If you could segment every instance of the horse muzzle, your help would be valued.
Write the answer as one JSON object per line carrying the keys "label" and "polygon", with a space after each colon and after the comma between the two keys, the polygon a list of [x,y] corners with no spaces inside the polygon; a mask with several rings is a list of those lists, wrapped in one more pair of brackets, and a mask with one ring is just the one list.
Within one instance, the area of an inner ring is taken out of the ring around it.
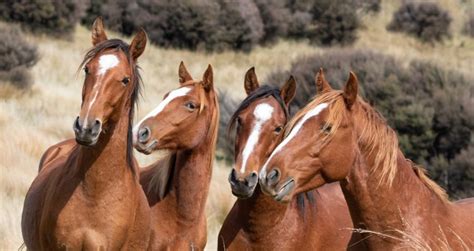
{"label": "horse muzzle", "polygon": [[75,131],[76,142],[81,145],[88,146],[94,146],[98,141],[99,136],[102,130],[102,123],[100,120],[96,119],[92,122],[88,121],[80,121],[80,117],[77,117],[73,125],[74,133]]}
{"label": "horse muzzle", "polygon": [[251,197],[255,189],[258,182],[258,176],[256,172],[252,172],[247,176],[243,178],[239,177],[236,176],[238,176],[234,168],[232,170],[229,176],[228,180],[231,186],[232,193],[237,197],[243,199]]}
{"label": "horse muzzle", "polygon": [[281,173],[279,168],[275,167],[269,171],[271,172],[266,173],[261,171],[261,176],[259,182],[262,192],[273,197],[276,201],[281,202],[287,202],[290,200],[296,184],[295,180],[291,177],[289,177],[283,181],[281,181]]}

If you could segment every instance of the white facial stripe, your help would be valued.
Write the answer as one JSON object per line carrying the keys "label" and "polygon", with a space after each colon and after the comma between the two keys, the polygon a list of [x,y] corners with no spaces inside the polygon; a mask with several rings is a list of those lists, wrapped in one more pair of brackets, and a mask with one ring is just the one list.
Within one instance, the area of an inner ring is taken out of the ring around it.
{"label": "white facial stripe", "polygon": [[102,82],[101,83],[102,77],[100,76],[97,83],[95,85],[92,91],[94,92],[94,95],[92,99],[89,103],[88,109],[85,116],[84,121],[85,125],[84,125],[87,129],[88,118],[90,111],[92,107],[96,100],[99,93]]}
{"label": "white facial stripe", "polygon": [[136,135],[141,124],[147,119],[151,117],[157,116],[161,111],[163,111],[166,106],[173,100],[178,97],[186,95],[193,88],[189,87],[184,87],[177,89],[170,92],[166,98],[153,110],[148,114],[134,127],[133,131],[133,135]]}
{"label": "white facial stripe", "polygon": [[303,126],[304,123],[309,119],[316,116],[326,108],[328,107],[328,103],[322,103],[317,106],[306,113],[303,117],[296,125],[291,131],[289,135],[278,145],[267,160],[262,169],[260,173],[260,178],[265,178],[266,174],[267,165],[275,154],[283,149],[284,146],[286,145],[296,136]]}
{"label": "white facial stripe", "polygon": [[248,158],[255,146],[258,142],[262,125],[271,118],[273,111],[273,107],[265,103],[257,105],[253,113],[255,120],[254,126],[245,146],[242,154],[243,156],[243,160],[240,172],[245,173],[246,166]]}
{"label": "white facial stripe", "polygon": [[99,69],[97,73],[98,76],[103,75],[110,69],[113,68],[118,65],[119,61],[116,55],[108,54],[106,55],[102,55],[99,59]]}
{"label": "white facial stripe", "polygon": [[89,102],[88,109],[85,116],[84,121],[84,126],[87,127],[88,119],[89,114],[91,109],[97,98],[101,88],[102,84],[102,76],[110,69],[118,65],[119,61],[117,57],[114,55],[108,54],[106,55],[102,55],[99,59],[99,69],[97,73],[98,78],[97,81],[94,86],[92,91],[94,92],[92,100]]}

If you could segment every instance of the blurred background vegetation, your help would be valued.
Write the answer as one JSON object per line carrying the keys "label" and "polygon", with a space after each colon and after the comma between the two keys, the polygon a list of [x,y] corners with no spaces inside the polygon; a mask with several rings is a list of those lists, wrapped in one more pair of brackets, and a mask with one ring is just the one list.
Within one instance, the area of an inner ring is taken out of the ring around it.
{"label": "blurred background vegetation", "polygon": [[[470,0],[409,1],[355,0],[196,0],[116,0],[5,0],[0,3],[0,162],[3,215],[0,220],[0,250],[15,247],[21,239],[19,219],[24,194],[34,176],[39,158],[47,146],[72,136],[71,124],[80,104],[81,77],[75,78],[74,73],[90,43],[89,27],[96,16],[102,16],[110,37],[120,37],[127,40],[139,27],[144,27],[152,44],[140,60],[145,82],[145,97],[138,116],[142,116],[159,102],[162,96],[177,84],[177,68],[179,61],[184,60],[197,79],[209,62],[215,67],[216,85],[220,90],[221,110],[220,133],[217,159],[209,203],[211,239],[215,234],[233,201],[226,182],[227,167],[232,164],[233,142],[226,134],[227,119],[245,95],[243,89],[243,75],[248,68],[255,66],[261,83],[281,86],[291,74],[295,76],[298,84],[296,97],[292,104],[293,113],[306,104],[315,94],[314,75],[320,67],[324,67],[328,79],[333,87],[340,88],[345,81],[350,70],[356,72],[361,84],[363,97],[376,107],[398,133],[401,147],[407,157],[427,168],[431,177],[447,190],[452,199],[474,196],[474,3]],[[213,238],[207,245],[215,245]],[[137,154],[144,164],[145,158]]]}

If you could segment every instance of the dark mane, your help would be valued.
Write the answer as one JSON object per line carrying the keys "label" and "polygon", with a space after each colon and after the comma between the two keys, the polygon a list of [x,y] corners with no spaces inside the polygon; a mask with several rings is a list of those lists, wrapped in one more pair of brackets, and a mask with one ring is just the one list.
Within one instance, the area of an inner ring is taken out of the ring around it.
{"label": "dark mane", "polygon": [[286,118],[289,119],[289,111],[282,98],[280,94],[280,88],[274,87],[267,85],[263,85],[258,88],[251,93],[241,102],[239,106],[233,114],[230,119],[228,128],[228,132],[230,132],[234,126],[238,116],[238,114],[256,100],[269,96],[271,96],[275,98],[285,112]]}
{"label": "dark mane", "polygon": [[78,71],[83,68],[86,64],[98,54],[107,49],[115,49],[123,51],[127,57],[128,61],[132,66],[132,83],[134,88],[129,97],[130,102],[129,119],[128,129],[127,136],[127,162],[133,173],[135,176],[135,171],[133,157],[133,138],[132,132],[134,113],[138,102],[138,98],[141,92],[142,86],[142,79],[139,71],[140,67],[133,60],[130,54],[129,49],[129,45],[123,41],[119,39],[109,39],[98,44],[87,52],[82,62],[79,67]]}

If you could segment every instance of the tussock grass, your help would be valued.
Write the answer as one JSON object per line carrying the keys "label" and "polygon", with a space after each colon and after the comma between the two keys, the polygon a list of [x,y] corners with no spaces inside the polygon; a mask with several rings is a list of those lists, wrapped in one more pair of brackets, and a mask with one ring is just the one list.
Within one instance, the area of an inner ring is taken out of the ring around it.
{"label": "tussock grass", "polygon": [[[71,41],[57,40],[44,36],[28,36],[27,40],[38,45],[41,59],[32,69],[35,83],[30,91],[20,91],[0,82],[0,211],[0,250],[16,250],[22,243],[20,223],[24,196],[29,186],[36,175],[40,157],[47,147],[62,140],[73,137],[72,123],[80,108],[83,73],[75,74],[84,54],[90,46],[90,31],[83,27],[77,27]],[[194,77],[200,79],[208,63],[214,66],[216,88],[227,91],[236,98],[242,98],[246,95],[242,88],[245,70],[255,65],[261,82],[274,70],[288,70],[293,59],[322,51],[326,48],[311,46],[308,42],[281,41],[270,47],[258,47],[250,53],[223,52],[219,53],[192,52],[186,50],[164,49],[148,45],[143,57],[139,59],[145,85],[143,98],[140,103],[137,117],[141,118],[159,103],[166,92],[178,86],[177,70],[179,62],[183,60]],[[440,5],[450,11],[453,17],[453,39],[431,46],[399,33],[389,33],[385,28],[400,3],[393,1],[382,1],[382,11],[378,14],[363,17],[364,28],[358,32],[359,39],[351,48],[368,48],[392,55],[407,63],[415,58],[439,62],[444,65],[466,72],[471,72],[474,58],[474,40],[459,33],[465,18],[466,5],[456,0],[440,0]],[[223,220],[235,200],[226,179],[230,169],[222,162],[216,162],[213,173],[207,207],[208,219],[208,250],[216,249],[217,235]],[[136,154],[142,166],[153,161],[157,156],[146,156]],[[115,33],[109,33],[109,37],[120,37]]]}

